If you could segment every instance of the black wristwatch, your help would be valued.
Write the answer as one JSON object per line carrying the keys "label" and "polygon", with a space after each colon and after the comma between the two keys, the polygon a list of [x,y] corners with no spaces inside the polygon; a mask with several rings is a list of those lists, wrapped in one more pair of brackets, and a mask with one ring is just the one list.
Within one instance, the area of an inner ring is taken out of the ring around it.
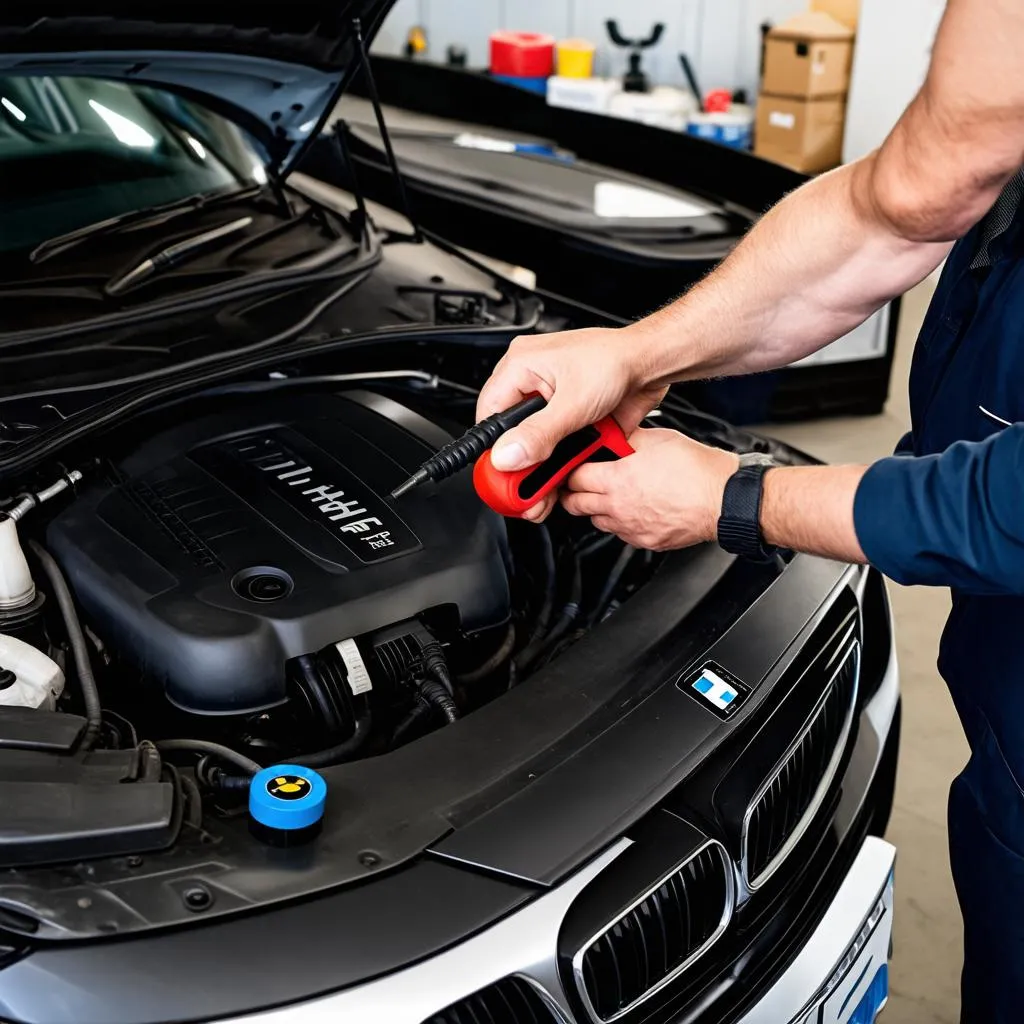
{"label": "black wristwatch", "polygon": [[740,467],[727,482],[723,496],[722,508],[717,530],[718,542],[724,550],[751,560],[766,561],[774,555],[776,549],[764,543],[760,522],[760,511],[763,494],[763,481],[765,473],[777,464],[770,457],[757,452],[740,455]]}

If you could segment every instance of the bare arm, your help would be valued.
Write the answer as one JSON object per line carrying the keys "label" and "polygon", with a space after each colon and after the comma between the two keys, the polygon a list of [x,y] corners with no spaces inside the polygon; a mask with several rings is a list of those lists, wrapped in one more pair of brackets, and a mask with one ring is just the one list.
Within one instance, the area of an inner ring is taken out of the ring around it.
{"label": "bare arm", "polygon": [[[594,329],[516,339],[481,393],[477,415],[484,417],[538,390],[548,399],[548,407],[500,439],[492,455],[496,467],[510,472],[545,459],[564,435],[610,412],[630,431],[659,400],[663,386],[673,381],[762,370],[789,363],[842,336],[886,302],[926,276],[965,232],[990,208],[1005,183],[1024,162],[1024,5],[1017,0],[949,0],[925,85],[879,151],[858,162],[807,183],[766,215],[715,273],[675,303],[636,324],[617,330]],[[550,510],[550,500],[532,516],[538,519]]]}
{"label": "bare arm", "polygon": [[952,244],[986,213],[1008,179],[1024,162],[1024,69],[1019,56],[1024,45],[1024,6],[1014,0],[950,0],[938,35],[927,81],[881,149],[860,161],[817,178],[789,196],[765,216],[724,264],[682,299],[636,325],[646,357],[644,379],[666,381],[750,372],[779,366],[806,355],[849,331],[882,305],[925,277],[944,257]]}

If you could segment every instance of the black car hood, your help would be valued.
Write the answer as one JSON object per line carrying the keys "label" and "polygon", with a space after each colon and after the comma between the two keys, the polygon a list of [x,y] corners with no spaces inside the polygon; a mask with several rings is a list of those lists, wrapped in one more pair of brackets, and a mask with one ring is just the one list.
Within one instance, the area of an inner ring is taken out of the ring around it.
{"label": "black car hood", "polygon": [[97,0],[57,4],[26,0],[0,5],[0,76],[21,74],[89,76],[145,83],[192,96],[243,126],[264,146],[272,172],[279,176],[295,165],[309,138],[315,137],[359,60],[355,24],[357,18],[368,45],[394,0],[296,0],[272,5],[220,2],[132,5],[116,0]]}

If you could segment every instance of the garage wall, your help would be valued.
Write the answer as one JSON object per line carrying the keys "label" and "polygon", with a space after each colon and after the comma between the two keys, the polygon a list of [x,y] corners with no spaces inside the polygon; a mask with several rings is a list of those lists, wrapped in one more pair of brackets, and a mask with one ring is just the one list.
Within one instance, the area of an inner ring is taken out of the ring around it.
{"label": "garage wall", "polygon": [[667,24],[662,43],[645,54],[645,68],[655,81],[668,84],[683,84],[683,76],[677,54],[686,52],[694,64],[702,89],[721,87],[757,89],[761,22],[777,22],[806,8],[806,0],[628,0],[439,0],[399,0],[374,46],[380,52],[398,54],[402,50],[409,27],[418,24],[427,28],[430,59],[444,61],[447,45],[454,43],[467,47],[473,66],[485,66],[489,57],[487,42],[490,32],[499,27],[545,31],[559,38],[578,34],[599,43],[598,74],[619,75],[624,71],[627,56],[608,42],[603,21],[616,16],[624,34],[646,35],[657,20]]}

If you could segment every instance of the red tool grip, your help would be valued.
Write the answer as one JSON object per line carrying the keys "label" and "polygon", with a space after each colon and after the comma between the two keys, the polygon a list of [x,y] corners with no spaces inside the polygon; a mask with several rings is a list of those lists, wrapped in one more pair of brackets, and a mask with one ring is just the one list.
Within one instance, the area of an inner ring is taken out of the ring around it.
{"label": "red tool grip", "polygon": [[634,452],[619,424],[611,416],[578,431],[561,440],[547,461],[516,472],[501,472],[493,467],[490,450],[486,451],[474,465],[473,479],[477,494],[493,510],[507,517],[518,517],[560,486],[575,469],[586,461],[613,460],[629,455]]}

